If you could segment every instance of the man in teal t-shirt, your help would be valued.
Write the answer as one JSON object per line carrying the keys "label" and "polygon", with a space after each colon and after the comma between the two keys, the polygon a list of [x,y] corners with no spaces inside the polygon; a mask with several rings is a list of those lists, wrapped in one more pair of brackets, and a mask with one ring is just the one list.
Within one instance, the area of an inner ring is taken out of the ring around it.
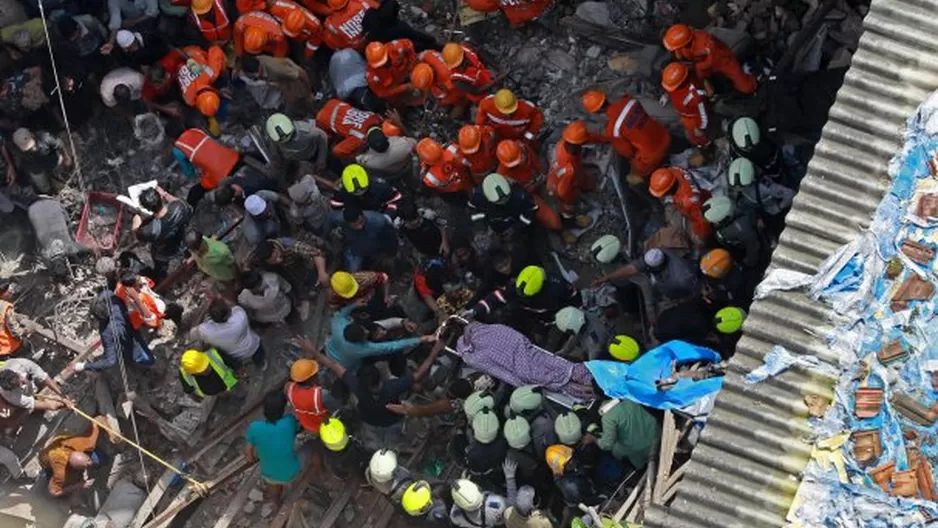
{"label": "man in teal t-shirt", "polygon": [[284,485],[288,484],[298,476],[301,470],[301,465],[293,442],[301,427],[294,415],[284,415],[287,400],[283,392],[277,391],[266,396],[264,402],[264,413],[265,419],[251,423],[247,431],[246,438],[248,443],[245,454],[249,460],[259,460],[262,478],[269,484],[267,499],[279,503]]}

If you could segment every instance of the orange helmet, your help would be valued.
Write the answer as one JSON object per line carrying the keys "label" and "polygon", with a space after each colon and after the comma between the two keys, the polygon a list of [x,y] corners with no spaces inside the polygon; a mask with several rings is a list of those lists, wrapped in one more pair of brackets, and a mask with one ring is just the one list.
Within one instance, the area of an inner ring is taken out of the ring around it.
{"label": "orange helmet", "polygon": [[212,117],[218,112],[220,105],[220,98],[217,92],[212,89],[206,89],[199,93],[196,98],[195,105],[199,111],[199,112],[208,117]]}
{"label": "orange helmet", "polygon": [[459,130],[458,141],[460,149],[466,154],[473,154],[479,151],[481,147],[482,137],[482,128],[477,125],[465,125]]}
{"label": "orange helmet", "polygon": [[262,28],[255,26],[249,26],[245,31],[243,37],[244,52],[251,54],[258,54],[262,52],[267,43],[267,32]]}
{"label": "orange helmet", "polygon": [[605,103],[606,97],[604,91],[597,89],[592,89],[583,93],[581,100],[582,105],[585,110],[590,113],[595,113],[599,111]]}
{"label": "orange helmet", "polygon": [[303,30],[306,24],[306,15],[301,9],[297,8],[290,12],[283,21],[282,26],[283,33],[287,36],[293,38],[300,34]]}
{"label": "orange helmet", "polygon": [[654,171],[651,176],[649,184],[649,193],[656,198],[661,198],[668,194],[678,184],[679,169],[669,168],[661,168]]}
{"label": "orange helmet", "polygon": [[419,141],[416,146],[416,150],[419,158],[424,164],[431,165],[435,164],[442,160],[443,156],[443,148],[439,143],[431,138],[427,137]]}
{"label": "orange helmet", "polygon": [[389,120],[382,121],[381,127],[382,131],[386,137],[390,137],[401,136],[402,132],[400,128]]}
{"label": "orange helmet", "polygon": [[377,68],[382,66],[388,62],[388,53],[386,45],[380,42],[375,41],[368,44],[365,50],[366,59],[370,67]]}
{"label": "orange helmet", "polygon": [[193,12],[197,15],[203,15],[209,12],[212,8],[214,3],[213,0],[193,0],[191,4],[191,8]]}
{"label": "orange helmet", "polygon": [[708,277],[716,279],[722,279],[728,274],[733,265],[733,259],[730,253],[725,249],[721,248],[717,248],[706,253],[701,259],[699,264],[701,272]]}
{"label": "orange helmet", "polygon": [[588,142],[589,138],[589,132],[586,123],[581,120],[577,120],[566,126],[563,132],[563,140],[572,145],[582,145]]}
{"label": "orange helmet", "polygon": [[328,6],[332,11],[336,11],[344,8],[348,4],[348,0],[328,0]]}
{"label": "orange helmet", "polygon": [[523,160],[522,146],[518,140],[503,140],[497,145],[496,154],[499,162],[510,168],[520,165]]}
{"label": "orange helmet", "polygon": [[663,88],[668,92],[672,92],[682,85],[689,76],[689,69],[684,63],[678,62],[672,62],[666,66],[662,72],[662,79],[661,83]]}
{"label": "orange helmet", "polygon": [[668,29],[665,34],[663,40],[664,47],[669,51],[673,51],[684,47],[690,44],[693,38],[693,31],[688,25],[682,24],[675,24]]}
{"label": "orange helmet", "polygon": [[417,90],[426,90],[432,85],[435,75],[433,68],[428,64],[421,62],[416,65],[413,69],[410,77],[411,83]]}
{"label": "orange helmet", "polygon": [[462,63],[464,56],[464,50],[461,44],[452,42],[450,42],[443,47],[442,54],[442,58],[449,68],[454,68],[458,66]]}

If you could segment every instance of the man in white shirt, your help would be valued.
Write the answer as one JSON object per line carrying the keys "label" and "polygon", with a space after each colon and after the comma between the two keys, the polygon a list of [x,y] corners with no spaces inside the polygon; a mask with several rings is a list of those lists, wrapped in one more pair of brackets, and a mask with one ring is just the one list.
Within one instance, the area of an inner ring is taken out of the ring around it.
{"label": "man in white shirt", "polygon": [[100,93],[103,103],[109,108],[113,108],[128,101],[139,101],[142,96],[142,90],[144,83],[144,75],[138,71],[130,68],[123,67],[112,70],[103,77],[100,84]]}
{"label": "man in white shirt", "polygon": [[292,288],[287,281],[275,273],[264,271],[251,271],[243,278],[242,282],[245,288],[238,294],[238,303],[250,310],[252,320],[260,323],[271,324],[282,324],[292,311],[292,303],[286,294],[290,292]]}
{"label": "man in white shirt", "polygon": [[236,305],[232,307],[221,297],[212,300],[208,310],[209,318],[191,331],[190,338],[195,341],[200,341],[218,349],[219,353],[224,355],[226,364],[236,369],[249,360],[262,370],[266,370],[265,352],[259,336],[251,329],[247,314],[243,308]]}

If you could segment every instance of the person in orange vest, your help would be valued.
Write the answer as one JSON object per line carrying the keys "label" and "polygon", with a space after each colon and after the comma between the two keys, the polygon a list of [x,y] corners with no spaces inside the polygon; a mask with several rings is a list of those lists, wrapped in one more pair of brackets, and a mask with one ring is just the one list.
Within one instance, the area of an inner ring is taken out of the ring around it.
{"label": "person in orange vest", "polygon": [[666,49],[674,55],[676,59],[692,61],[697,76],[705,81],[715,74],[719,74],[726,78],[732,83],[735,90],[745,95],[750,95],[756,92],[758,82],[755,76],[745,72],[731,48],[717,38],[703,30],[696,30],[684,24],[675,24],[668,29],[663,39],[663,43]]}
{"label": "person in orange vest", "polygon": [[145,326],[151,328],[159,328],[166,317],[179,324],[183,309],[177,304],[168,304],[152,289],[157,285],[152,279],[139,275],[129,269],[123,271],[120,276],[114,292],[116,297],[124,303],[127,309],[131,325],[134,330],[138,330]]}
{"label": "person in orange vest", "polygon": [[474,10],[482,12],[493,12],[500,9],[513,27],[538,19],[552,4],[554,0],[466,0],[466,4]]}
{"label": "person in orange vest", "polygon": [[198,46],[186,46],[182,51],[188,58],[186,62],[179,67],[176,77],[180,91],[186,104],[197,108],[202,115],[209,119],[209,127],[212,132],[217,135],[217,123],[214,118],[218,111],[221,103],[220,93],[212,85],[224,71],[226,63],[226,58],[223,50],[218,46],[211,46],[207,53]]}
{"label": "person in orange vest", "polygon": [[425,186],[444,195],[453,195],[452,198],[464,201],[468,198],[468,193],[472,188],[472,180],[470,174],[470,164],[461,154],[456,145],[450,144],[444,149],[439,143],[430,138],[424,138],[416,145],[416,150],[421,163],[421,168],[423,172],[422,181]]}
{"label": "person in orange vest", "polygon": [[584,170],[583,165],[582,147],[587,144],[600,142],[601,138],[590,132],[584,121],[574,121],[564,129],[562,138],[555,147],[554,158],[548,173],[546,187],[549,195],[555,198],[562,218],[566,221],[576,221],[579,227],[586,227],[581,224],[587,221],[576,217],[575,211],[581,192],[593,190],[594,186],[593,178]]}
{"label": "person in orange vest", "polygon": [[581,101],[583,108],[591,114],[604,112],[607,118],[602,137],[588,142],[609,142],[620,156],[630,159],[632,181],[641,181],[633,176],[646,177],[663,162],[668,153],[671,137],[668,129],[648,115],[640,102],[626,94],[614,103],[610,103],[603,90],[587,90],[583,95]]}
{"label": "person in orange vest", "polygon": [[711,115],[709,101],[707,94],[700,79],[684,64],[679,62],[672,62],[663,69],[661,85],[668,94],[672,104],[678,113],[690,144],[700,147],[707,147],[711,141],[707,134],[707,130],[711,125]]}
{"label": "person in orange vest", "polygon": [[699,188],[688,171],[678,167],[671,167],[667,168],[660,168],[652,173],[649,184],[649,193],[656,198],[661,199],[665,204],[670,203],[689,222],[691,231],[698,245],[702,245],[710,239],[713,233],[713,226],[705,219],[702,208],[703,204],[710,198],[710,193]]}
{"label": "person in orange vest", "polygon": [[25,330],[14,317],[14,306],[10,299],[13,293],[10,280],[0,279],[0,358],[5,359],[19,352],[25,342],[24,339]]}
{"label": "person in orange vest", "polygon": [[377,7],[376,3],[372,0],[328,0],[329,7],[332,11],[325,20],[324,27],[323,39],[327,46],[335,50],[352,48],[362,52],[366,44],[366,39],[362,24],[362,20],[367,10]]}
{"label": "person in orange vest", "polygon": [[235,52],[238,56],[246,54],[255,55],[264,54],[276,57],[285,57],[288,52],[288,44],[279,20],[271,14],[261,11],[251,11],[239,17],[234,26],[234,38]]}
{"label": "person in orange vest", "polygon": [[466,125],[460,129],[458,136],[459,148],[464,158],[469,162],[472,179],[475,184],[480,184],[485,177],[495,169],[498,160],[496,154],[497,143],[494,131],[490,126]]}
{"label": "person in orange vest", "polygon": [[509,179],[526,186],[542,173],[542,167],[536,154],[529,143],[511,139],[506,139],[499,142],[496,149],[496,156],[499,162],[496,172]]}
{"label": "person in orange vest", "polygon": [[210,45],[222,45],[230,41],[232,33],[231,19],[225,8],[223,0],[192,0],[190,18]]}
{"label": "person in orange vest", "polygon": [[316,119],[317,126],[334,136],[343,138],[333,146],[332,151],[337,158],[347,160],[362,152],[366,145],[370,148],[379,152],[387,151],[388,145],[388,140],[382,129],[382,119],[376,114],[358,109],[338,99],[333,98],[329,100],[317,114]]}
{"label": "person in orange vest", "polygon": [[450,70],[450,78],[453,88],[462,94],[464,98],[474,103],[479,103],[487,94],[494,82],[493,74],[482,62],[476,53],[466,45],[461,43],[450,42],[444,46],[441,54],[444,61]]}
{"label": "person in orange vest", "polygon": [[211,138],[205,131],[195,128],[191,128],[184,131],[175,141],[173,153],[185,173],[200,176],[199,185],[194,185],[190,190],[187,197],[187,202],[194,207],[207,192],[216,188],[221,181],[233,173],[239,165],[241,156],[238,151],[225,146]]}
{"label": "person in orange vest", "polygon": [[288,37],[303,44],[303,53],[306,60],[310,60],[322,44],[322,26],[319,20],[312,12],[297,4],[284,0],[276,0],[269,9],[270,13],[282,20],[282,32]]}
{"label": "person in orange vest", "polygon": [[[314,434],[318,434],[321,424],[330,416],[330,412],[323,401],[323,390],[317,383],[316,376],[319,371],[319,364],[313,359],[302,358],[295,361],[290,368],[290,381],[284,386],[284,392],[298,420],[304,429]],[[294,345],[311,355],[316,352],[313,343],[306,337],[294,339]]]}
{"label": "person in orange vest", "polygon": [[[374,94],[383,99],[403,105],[413,105],[415,88],[408,82],[409,75],[417,60],[413,42],[407,39],[399,39],[388,43],[372,42],[366,46],[365,54],[368,65],[367,72],[367,78],[368,86]],[[417,98],[422,103],[422,98],[418,94]]]}
{"label": "person in orange vest", "polygon": [[523,139],[530,142],[535,140],[543,125],[544,119],[543,112],[532,103],[526,100],[519,100],[511,90],[502,89],[484,98],[479,104],[474,124],[490,126],[495,132],[497,139]]}

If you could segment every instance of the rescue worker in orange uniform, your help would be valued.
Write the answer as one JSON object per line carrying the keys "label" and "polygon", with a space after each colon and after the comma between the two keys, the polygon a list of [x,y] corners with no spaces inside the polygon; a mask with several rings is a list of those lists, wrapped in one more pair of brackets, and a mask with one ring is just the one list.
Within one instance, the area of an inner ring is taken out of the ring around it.
{"label": "rescue worker in orange uniform", "polygon": [[458,133],[458,142],[461,154],[470,163],[470,173],[475,184],[480,184],[484,178],[496,168],[497,162],[496,150],[497,144],[494,131],[491,127],[475,125],[464,125]]}
{"label": "rescue worker in orange uniform", "polygon": [[234,26],[234,43],[236,55],[248,54],[253,55],[264,54],[279,57],[285,57],[289,51],[286,37],[283,32],[280,21],[271,14],[261,11],[251,11],[239,17]]}
{"label": "rescue worker in orange uniform", "polygon": [[362,21],[367,10],[377,7],[376,3],[372,0],[329,0],[328,4],[331,11],[324,23],[323,40],[327,46],[335,50],[352,48],[362,52],[366,44],[365,34],[362,25]]}
{"label": "rescue worker in orange uniform", "polygon": [[666,49],[674,55],[676,59],[692,61],[697,76],[705,81],[715,74],[719,74],[729,79],[737,91],[747,96],[755,93],[757,86],[757,80],[755,76],[744,71],[731,48],[715,37],[705,31],[694,29],[684,24],[675,24],[668,29],[664,36],[663,43]]}
{"label": "rescue worker in orange uniform", "polygon": [[697,239],[698,245],[702,245],[713,235],[713,226],[705,219],[702,209],[704,202],[710,198],[710,192],[699,189],[690,173],[679,167],[659,168],[652,173],[649,184],[649,193],[665,203],[669,203],[688,221],[693,236]]}
{"label": "rescue worker in orange uniform", "polygon": [[544,119],[543,112],[532,103],[526,100],[519,100],[511,90],[502,89],[484,98],[479,104],[474,124],[489,126],[493,128],[498,139],[523,139],[530,142],[535,140],[543,125]]}
{"label": "rescue worker in orange uniform", "polygon": [[5,359],[19,351],[24,342],[24,336],[25,330],[14,317],[14,306],[11,300],[13,292],[10,281],[4,279],[0,279],[0,359]]}
{"label": "rescue worker in orange uniform", "polygon": [[414,88],[407,80],[417,60],[413,42],[407,39],[398,39],[387,43],[371,42],[366,46],[365,54],[368,65],[367,74],[368,86],[374,94],[383,99],[403,105],[412,104]]}
{"label": "rescue worker in orange uniform", "polygon": [[500,9],[506,17],[512,26],[517,26],[534,20],[540,17],[552,4],[554,0],[466,0],[466,4],[474,10],[482,12],[493,12]]}
{"label": "rescue worker in orange uniform", "polygon": [[223,45],[231,39],[232,29],[231,19],[226,11],[223,0],[192,0],[190,17],[205,39],[211,45]]}
{"label": "rescue worker in orange uniform", "polygon": [[[329,410],[324,403],[322,389],[317,383],[316,375],[320,369],[318,363],[312,359],[301,358],[295,361],[290,368],[290,381],[285,384],[284,391],[288,400],[293,408],[297,418],[304,429],[317,435],[321,425],[330,415]],[[297,339],[296,344],[305,349],[314,347],[307,338]],[[315,352],[314,348],[311,353]]]}
{"label": "rescue worker in orange uniform", "polygon": [[451,80],[454,88],[463,93],[466,98],[475,103],[479,102],[484,98],[494,82],[493,74],[482,62],[474,50],[462,43],[451,42],[444,45],[441,55],[444,61],[451,71]]}
{"label": "rescue worker in orange uniform", "polygon": [[285,36],[304,44],[304,55],[306,59],[310,59],[322,43],[322,25],[319,19],[310,10],[291,0],[237,0],[237,10],[242,13],[248,13],[252,11],[264,11],[276,18],[281,24],[281,28]]}
{"label": "rescue worker in orange uniform", "polygon": [[437,142],[430,138],[424,138],[417,144],[416,149],[418,156],[421,161],[422,181],[425,186],[444,195],[459,193],[459,196],[450,196],[459,201],[464,202],[468,197],[468,192],[473,188],[470,172],[470,164],[461,154],[455,144],[449,144],[445,149]]}
{"label": "rescue worker in orange uniform", "polygon": [[507,139],[499,142],[496,149],[496,155],[499,162],[496,172],[507,178],[525,186],[533,181],[536,177],[542,173],[542,167],[536,154],[528,143],[511,139]]}
{"label": "rescue worker in orange uniform", "polygon": [[190,169],[200,177],[199,185],[191,187],[186,201],[194,206],[203,197],[205,193],[216,188],[221,181],[233,173],[240,163],[240,155],[238,151],[225,146],[211,138],[205,131],[195,128],[190,128],[183,132],[174,143],[174,156],[179,159],[184,171],[188,173]]}
{"label": "rescue worker in orange uniform", "polygon": [[385,151],[387,147],[387,138],[382,130],[382,119],[373,113],[358,109],[334,97],[326,103],[316,116],[316,122],[318,127],[336,137],[343,138],[331,148],[333,153],[339,159],[349,159],[360,153],[367,144],[378,143],[383,143]]}
{"label": "rescue worker in orange uniform", "polygon": [[690,143],[699,147],[707,147],[711,141],[706,132],[711,125],[711,115],[709,99],[701,81],[685,64],[678,62],[672,62],[662,71],[662,86],[668,94],[673,105],[679,115]]}
{"label": "rescue worker in orange uniform", "polygon": [[212,85],[224,71],[226,63],[226,58],[223,50],[218,46],[211,46],[207,52],[196,46],[187,46],[181,50],[189,58],[178,69],[176,79],[184,100],[189,105],[198,109],[201,114],[210,119],[210,128],[217,125],[212,123],[221,103],[221,98],[218,91]]}
{"label": "rescue worker in orange uniform", "polygon": [[669,130],[649,116],[641,104],[628,95],[611,104],[602,90],[589,90],[583,94],[581,101],[585,110],[590,113],[605,112],[607,118],[602,137],[592,139],[610,143],[620,156],[630,159],[631,174],[644,177],[660,166],[667,155],[670,146],[671,138]]}
{"label": "rescue worker in orange uniform", "polygon": [[566,221],[575,220],[580,223],[585,221],[576,218],[575,211],[581,192],[592,190],[594,186],[593,178],[584,170],[582,150],[583,145],[601,142],[601,138],[590,132],[584,121],[574,121],[565,128],[561,139],[555,147],[554,158],[548,173],[546,187],[550,196],[555,198],[562,218]]}
{"label": "rescue worker in orange uniform", "polygon": [[471,103],[464,93],[454,87],[452,83],[451,72],[444,60],[441,53],[435,50],[427,50],[418,54],[419,63],[415,66],[411,76],[411,81],[414,87],[423,91],[428,91],[436,100],[440,106],[451,107],[450,117],[455,119],[462,115]]}

